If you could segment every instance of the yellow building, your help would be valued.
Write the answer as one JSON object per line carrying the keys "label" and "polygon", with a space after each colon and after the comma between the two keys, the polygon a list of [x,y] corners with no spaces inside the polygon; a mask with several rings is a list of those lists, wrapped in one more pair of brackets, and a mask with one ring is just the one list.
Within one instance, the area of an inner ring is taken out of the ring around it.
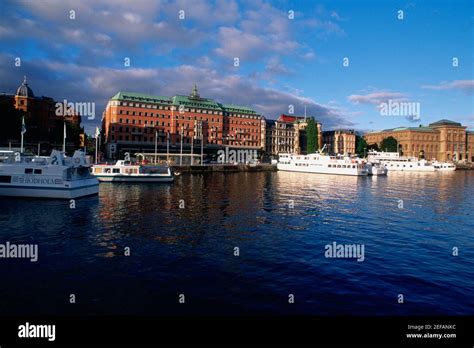
{"label": "yellow building", "polygon": [[342,154],[346,155],[355,154],[356,140],[356,136],[354,130],[335,130],[331,131],[323,131],[323,142],[326,146],[328,153],[335,154]]}
{"label": "yellow building", "polygon": [[466,130],[466,126],[463,126],[459,123],[444,119],[439,121],[432,123],[427,127],[402,127],[374,132],[365,134],[364,137],[368,144],[376,144],[380,145],[383,139],[391,136],[397,140],[399,150],[406,156],[411,156],[418,157],[422,151],[426,159],[435,159],[441,161],[474,161],[474,133]]}

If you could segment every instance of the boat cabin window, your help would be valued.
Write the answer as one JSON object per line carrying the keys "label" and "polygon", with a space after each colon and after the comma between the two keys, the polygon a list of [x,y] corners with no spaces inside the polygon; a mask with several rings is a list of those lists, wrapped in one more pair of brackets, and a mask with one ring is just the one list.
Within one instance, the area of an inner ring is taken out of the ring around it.
{"label": "boat cabin window", "polygon": [[0,176],[0,182],[3,183],[11,183],[11,176],[1,175]]}
{"label": "boat cabin window", "polygon": [[42,174],[42,170],[40,169],[34,169],[34,174]]}
{"label": "boat cabin window", "polygon": [[140,173],[145,174],[168,174],[168,167],[162,166],[144,166],[140,168]]}
{"label": "boat cabin window", "polygon": [[111,173],[111,168],[104,168],[104,173]]}
{"label": "boat cabin window", "polygon": [[25,170],[25,174],[32,174],[33,173],[33,169],[31,168],[26,168]]}
{"label": "boat cabin window", "polygon": [[102,173],[102,168],[94,168],[94,173]]}
{"label": "boat cabin window", "polygon": [[115,173],[120,173],[120,168],[113,168],[112,172]]}

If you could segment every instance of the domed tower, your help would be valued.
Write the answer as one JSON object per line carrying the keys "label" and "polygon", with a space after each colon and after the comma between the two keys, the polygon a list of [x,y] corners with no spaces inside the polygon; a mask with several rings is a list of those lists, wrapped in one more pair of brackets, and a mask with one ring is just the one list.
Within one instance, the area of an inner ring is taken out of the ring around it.
{"label": "domed tower", "polygon": [[19,86],[16,92],[15,99],[15,107],[20,110],[24,111],[28,113],[29,109],[33,106],[34,100],[34,95],[32,89],[28,86],[26,77],[25,75],[23,83]]}

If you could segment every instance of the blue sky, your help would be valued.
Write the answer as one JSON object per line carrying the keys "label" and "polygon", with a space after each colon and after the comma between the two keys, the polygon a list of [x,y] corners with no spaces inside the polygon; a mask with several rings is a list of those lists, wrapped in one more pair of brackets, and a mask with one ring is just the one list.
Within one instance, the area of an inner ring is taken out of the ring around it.
{"label": "blue sky", "polygon": [[[416,126],[445,118],[452,119],[474,129],[474,3],[468,0],[398,1],[234,1],[125,1],[117,0],[95,1],[1,1],[0,8],[0,92],[13,93],[26,74],[30,85],[36,94],[77,102],[94,102],[96,106],[96,120],[84,122],[89,133],[98,122],[107,100],[119,90],[162,95],[189,94],[194,83],[198,84],[201,95],[223,102],[251,106],[268,118],[275,118],[294,104],[295,113],[302,114],[306,103],[308,112],[323,123],[323,129],[352,128],[362,131],[401,126]],[[380,104],[388,101],[420,103],[420,120],[402,116],[381,116]],[[21,57],[21,67],[15,67],[15,57]],[[130,67],[124,67],[125,56],[131,59]],[[344,57],[349,58],[349,67],[342,66]],[[460,65],[453,67],[452,60],[456,56]],[[238,68],[233,65],[236,56],[241,64]],[[294,19],[288,19],[289,11],[294,11]],[[180,10],[184,10],[184,19],[179,18]],[[72,9],[76,19],[69,18]],[[401,9],[404,19],[398,18]]]}

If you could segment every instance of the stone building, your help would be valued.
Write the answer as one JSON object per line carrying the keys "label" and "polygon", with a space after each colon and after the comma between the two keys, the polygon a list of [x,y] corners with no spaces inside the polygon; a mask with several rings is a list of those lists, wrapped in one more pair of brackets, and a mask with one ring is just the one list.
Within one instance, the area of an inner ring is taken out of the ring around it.
{"label": "stone building", "polygon": [[356,146],[356,135],[354,130],[332,130],[323,132],[323,142],[326,146],[327,152],[331,154],[341,154],[346,155],[355,154]]}
{"label": "stone building", "polygon": [[408,127],[402,127],[373,132],[365,134],[364,137],[368,144],[380,144],[382,140],[390,136],[394,137],[397,141],[399,150],[404,155],[418,157],[422,152],[427,159],[435,159],[441,161],[474,161],[474,137],[472,132],[466,130],[466,126],[462,126],[460,123],[444,119],[441,120],[428,125],[430,126]]}
{"label": "stone building", "polygon": [[[266,120],[265,145],[265,153],[270,156],[275,156],[281,153],[294,153],[298,154],[307,152],[307,135],[306,133],[307,121],[310,117],[281,114],[277,120]],[[318,136],[318,147],[322,148],[321,124],[316,121]]]}

